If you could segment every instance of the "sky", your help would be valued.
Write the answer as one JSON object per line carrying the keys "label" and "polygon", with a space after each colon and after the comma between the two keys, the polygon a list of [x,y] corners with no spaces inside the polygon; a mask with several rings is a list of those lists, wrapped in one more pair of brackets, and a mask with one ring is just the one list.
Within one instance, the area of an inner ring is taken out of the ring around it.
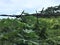
{"label": "sky", "polygon": [[30,13],[34,13],[36,10],[39,11],[44,7],[46,9],[48,7],[52,6],[56,6],[60,4],[60,0],[0,0],[0,14],[19,14],[24,10],[26,12]]}

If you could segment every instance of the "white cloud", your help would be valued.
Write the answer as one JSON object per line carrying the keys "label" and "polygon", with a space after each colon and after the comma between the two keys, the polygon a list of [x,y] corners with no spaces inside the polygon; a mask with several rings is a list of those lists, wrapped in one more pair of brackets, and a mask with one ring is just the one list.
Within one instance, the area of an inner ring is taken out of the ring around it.
{"label": "white cloud", "polygon": [[[22,11],[19,10],[25,10],[26,11],[31,10],[28,12],[32,12],[31,11],[34,12],[35,9],[36,10],[41,10],[43,7],[46,8],[50,6],[52,6],[59,5],[60,3],[59,4],[60,0],[0,0],[0,14],[4,13],[5,14],[17,14]],[[32,10],[33,10],[33,11],[32,11]]]}

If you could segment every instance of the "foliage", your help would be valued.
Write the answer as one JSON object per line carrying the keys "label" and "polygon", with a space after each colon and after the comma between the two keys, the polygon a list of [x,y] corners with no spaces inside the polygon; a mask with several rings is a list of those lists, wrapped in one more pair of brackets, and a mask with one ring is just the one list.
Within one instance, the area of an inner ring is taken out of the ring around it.
{"label": "foliage", "polygon": [[43,10],[44,8],[41,10],[43,11],[39,11],[43,14],[52,15],[52,14],[57,15],[55,14],[60,15],[60,5],[57,6],[52,7],[54,6],[52,6],[47,8],[48,9]]}
{"label": "foliage", "polygon": [[[56,17],[55,19],[55,17],[45,18],[40,18],[36,19],[38,18],[34,16],[21,16],[21,18],[17,19],[19,18],[12,19],[6,18],[8,19],[0,19],[0,45],[60,45],[60,17]],[[42,9],[41,14],[46,14],[50,15],[54,14],[55,16],[55,14],[60,15],[60,11],[59,13],[60,9],[60,5],[58,6],[52,7],[48,7],[45,11],[44,8]],[[28,13],[24,13],[24,10],[22,13],[26,14],[24,15],[30,15]],[[37,20],[38,20],[38,21],[37,22]]]}
{"label": "foliage", "polygon": [[60,18],[59,17],[57,18],[38,18],[39,23],[37,25],[37,18],[33,16],[25,16],[27,17],[23,17],[25,18],[25,22],[23,21],[22,23],[21,19],[8,19],[10,18],[6,19],[0,19],[0,45],[58,45],[60,42]]}

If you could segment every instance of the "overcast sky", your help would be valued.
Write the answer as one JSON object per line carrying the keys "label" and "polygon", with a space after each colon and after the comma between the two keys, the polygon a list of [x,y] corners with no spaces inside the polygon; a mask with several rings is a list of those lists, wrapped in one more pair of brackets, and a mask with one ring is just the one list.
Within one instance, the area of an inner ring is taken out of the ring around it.
{"label": "overcast sky", "polygon": [[21,10],[25,10],[25,12],[32,13],[34,13],[36,9],[37,10],[41,10],[43,7],[46,8],[51,6],[55,6],[60,4],[60,0],[0,0],[0,14],[21,14],[19,13],[23,11]]}

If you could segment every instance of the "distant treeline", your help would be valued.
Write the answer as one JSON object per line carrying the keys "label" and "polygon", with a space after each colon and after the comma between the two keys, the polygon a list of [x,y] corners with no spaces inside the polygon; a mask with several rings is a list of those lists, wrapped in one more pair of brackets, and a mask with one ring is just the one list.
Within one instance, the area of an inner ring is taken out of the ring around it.
{"label": "distant treeline", "polygon": [[32,14],[26,13],[24,11],[19,15],[8,15],[4,14],[0,15],[0,16],[4,16],[15,17],[20,18],[18,17],[27,16],[34,16],[38,17],[36,16],[41,17],[49,17],[54,16],[55,17],[60,16],[60,5],[52,7],[48,7],[48,8],[44,10],[44,8],[40,11],[39,12],[39,13],[36,11],[37,12]]}

